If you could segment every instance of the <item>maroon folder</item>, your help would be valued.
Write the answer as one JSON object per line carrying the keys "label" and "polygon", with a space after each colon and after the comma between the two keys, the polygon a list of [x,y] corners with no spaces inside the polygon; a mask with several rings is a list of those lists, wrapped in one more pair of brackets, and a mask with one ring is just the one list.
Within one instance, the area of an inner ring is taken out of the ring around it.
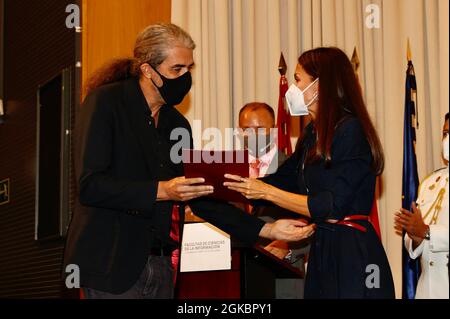
{"label": "maroon folder", "polygon": [[248,151],[208,151],[190,150],[184,149],[182,155],[183,159],[184,173],[186,178],[194,178],[201,177],[205,179],[205,185],[212,185],[214,188],[214,193],[207,197],[223,200],[230,202],[248,203],[248,200],[238,192],[230,190],[222,184],[226,181],[224,174],[229,174],[238,175],[244,177],[249,177],[249,170]]}

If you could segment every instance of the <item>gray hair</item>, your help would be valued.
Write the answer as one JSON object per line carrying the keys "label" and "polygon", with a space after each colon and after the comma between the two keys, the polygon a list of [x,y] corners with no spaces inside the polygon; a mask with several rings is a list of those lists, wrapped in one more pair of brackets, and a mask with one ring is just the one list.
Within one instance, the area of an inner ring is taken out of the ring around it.
{"label": "gray hair", "polygon": [[155,68],[161,64],[167,57],[167,51],[176,46],[180,46],[194,50],[196,46],[193,40],[189,34],[177,25],[173,24],[160,23],[158,24],[151,25],[144,29],[137,37],[134,50],[134,62],[133,69],[134,73],[139,74],[139,68],[143,63],[148,63]]}
{"label": "gray hair", "polygon": [[161,64],[167,58],[168,50],[176,46],[180,46],[194,50],[196,45],[188,33],[179,27],[173,24],[155,24],[148,27],[139,34],[136,41],[134,52],[134,58],[127,58],[117,59],[109,62],[100,68],[89,78],[85,87],[86,94],[101,86],[119,81],[125,80],[131,77],[141,75],[140,66],[145,63],[148,63],[155,68]]}

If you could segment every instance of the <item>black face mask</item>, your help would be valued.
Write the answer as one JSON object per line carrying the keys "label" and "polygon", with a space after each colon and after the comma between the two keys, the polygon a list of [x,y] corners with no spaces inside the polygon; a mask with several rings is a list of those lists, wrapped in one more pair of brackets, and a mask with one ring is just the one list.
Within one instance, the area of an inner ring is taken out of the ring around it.
{"label": "black face mask", "polygon": [[153,84],[155,85],[159,92],[161,96],[168,105],[174,106],[180,104],[184,98],[190,90],[192,85],[192,77],[190,72],[188,71],[179,77],[174,79],[169,79],[165,77],[154,68],[153,68],[160,77],[163,83],[162,87],[158,87],[152,79]]}

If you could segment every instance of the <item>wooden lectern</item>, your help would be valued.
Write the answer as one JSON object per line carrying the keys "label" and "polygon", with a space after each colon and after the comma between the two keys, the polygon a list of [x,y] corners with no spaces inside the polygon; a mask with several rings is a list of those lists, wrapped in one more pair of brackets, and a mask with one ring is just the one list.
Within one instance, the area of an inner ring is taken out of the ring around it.
{"label": "wooden lectern", "polygon": [[275,299],[275,280],[281,278],[304,278],[304,273],[286,262],[281,260],[260,247],[251,248],[242,246],[237,244],[232,244],[232,261],[231,270],[219,271],[180,273],[178,277],[176,289],[176,298],[181,299]]}

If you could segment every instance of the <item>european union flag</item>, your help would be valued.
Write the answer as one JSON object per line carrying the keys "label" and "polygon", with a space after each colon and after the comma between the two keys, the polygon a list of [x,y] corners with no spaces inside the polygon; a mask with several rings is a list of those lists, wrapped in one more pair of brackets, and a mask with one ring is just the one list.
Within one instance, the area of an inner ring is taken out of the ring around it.
{"label": "european union flag", "polygon": [[[416,202],[419,183],[417,168],[417,162],[415,150],[416,136],[416,130],[415,123],[418,123],[417,119],[415,98],[417,87],[413,64],[409,60],[406,78],[405,106],[404,115],[404,141],[403,164],[402,197],[402,208],[412,211],[411,205],[414,200]],[[403,299],[414,299],[418,280],[420,273],[420,266],[419,259],[414,260],[410,259],[409,255],[403,245],[402,255],[403,263]]]}

